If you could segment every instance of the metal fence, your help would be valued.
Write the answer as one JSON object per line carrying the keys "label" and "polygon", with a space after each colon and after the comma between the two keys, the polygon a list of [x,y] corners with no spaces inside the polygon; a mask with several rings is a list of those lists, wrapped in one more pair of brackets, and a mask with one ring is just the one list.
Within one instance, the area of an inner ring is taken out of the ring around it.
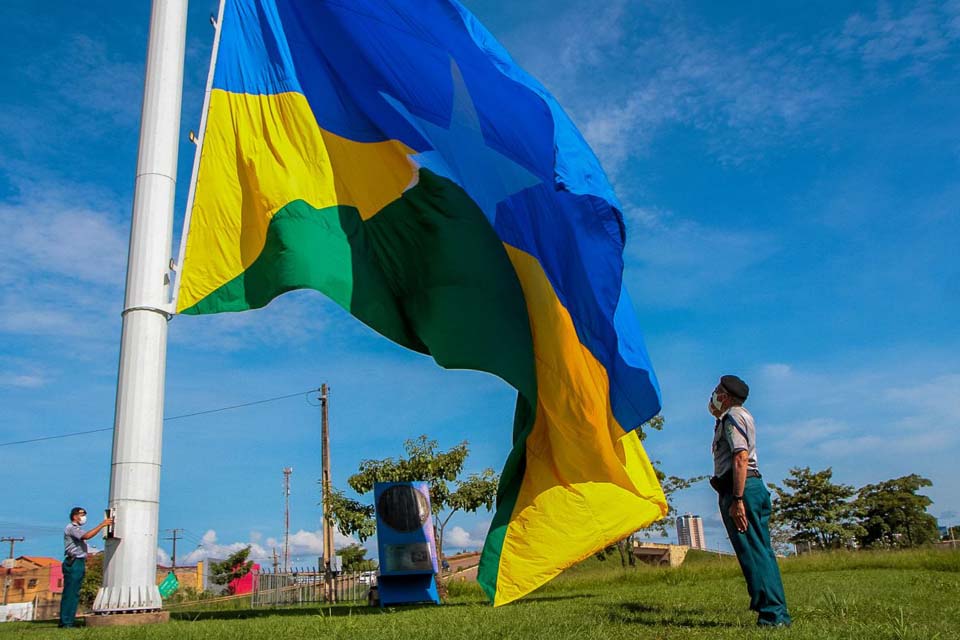
{"label": "metal fence", "polygon": [[253,608],[314,603],[349,602],[364,603],[368,602],[370,590],[376,583],[376,578],[373,572],[346,572],[329,576],[313,567],[286,571],[272,572],[268,571],[259,573],[255,578],[251,601]]}

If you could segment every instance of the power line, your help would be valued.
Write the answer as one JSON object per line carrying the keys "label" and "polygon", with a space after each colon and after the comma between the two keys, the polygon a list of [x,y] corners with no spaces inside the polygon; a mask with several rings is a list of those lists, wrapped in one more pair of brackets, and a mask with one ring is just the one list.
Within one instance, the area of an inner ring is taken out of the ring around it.
{"label": "power line", "polygon": [[[287,399],[312,393],[317,391],[315,388],[310,390],[244,403],[213,409],[206,410],[164,418],[164,422],[210,414],[252,406]],[[113,427],[102,428],[23,440],[0,443],[0,447],[3,447],[78,436],[108,431],[112,431]]]}
{"label": "power line", "polygon": [[18,532],[22,532],[42,534],[63,534],[63,526],[22,523],[10,521],[0,521],[0,529],[7,530],[14,530]]}
{"label": "power line", "polygon": [[180,529],[183,539],[199,547],[203,546],[205,544],[201,536],[198,535],[189,530],[184,529]]}

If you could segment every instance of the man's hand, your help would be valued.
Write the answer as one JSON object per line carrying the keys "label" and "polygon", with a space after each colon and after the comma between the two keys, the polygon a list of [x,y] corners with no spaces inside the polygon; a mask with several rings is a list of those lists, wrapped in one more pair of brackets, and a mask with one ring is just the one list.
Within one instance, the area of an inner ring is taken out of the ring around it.
{"label": "man's hand", "polygon": [[92,529],[86,532],[81,538],[85,540],[88,540],[95,536],[99,531],[108,526],[113,524],[114,520],[108,517],[103,520],[102,522]]}
{"label": "man's hand", "polygon": [[734,500],[729,509],[729,514],[733,521],[739,533],[745,533],[747,529],[748,525],[744,503],[739,500]]}

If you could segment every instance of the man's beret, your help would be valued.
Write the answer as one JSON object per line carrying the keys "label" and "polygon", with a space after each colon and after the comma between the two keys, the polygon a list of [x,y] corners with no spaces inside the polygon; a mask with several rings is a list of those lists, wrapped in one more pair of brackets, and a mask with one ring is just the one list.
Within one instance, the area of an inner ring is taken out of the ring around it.
{"label": "man's beret", "polygon": [[734,375],[725,375],[721,377],[720,382],[721,386],[731,395],[743,401],[747,399],[749,392],[749,386],[741,379]]}

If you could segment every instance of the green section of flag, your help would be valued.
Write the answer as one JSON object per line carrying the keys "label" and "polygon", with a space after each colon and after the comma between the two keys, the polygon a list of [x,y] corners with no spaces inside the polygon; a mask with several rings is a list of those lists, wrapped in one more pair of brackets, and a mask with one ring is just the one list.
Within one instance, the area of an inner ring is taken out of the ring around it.
{"label": "green section of flag", "polygon": [[302,200],[292,201],[273,216],[262,253],[246,271],[183,313],[200,314],[260,308],[284,292],[308,287],[324,293],[380,333],[409,348],[432,356],[442,367],[484,370],[501,377],[520,391],[515,418],[514,445],[501,477],[498,506],[483,554],[479,580],[491,597],[495,589],[500,551],[523,477],[526,439],[532,429],[536,404],[536,381],[529,321],[522,290],[504,247],[480,209],[457,185],[422,168],[418,184],[366,222],[354,208],[341,206],[317,210]]}
{"label": "green section of flag", "polygon": [[536,415],[536,405],[530,402],[520,393],[516,403],[513,432],[513,447],[504,465],[499,484],[497,507],[485,540],[481,555],[481,560],[478,570],[478,582],[491,601],[495,601],[496,588],[499,571],[499,562],[508,526],[512,516],[524,477],[526,454],[526,440],[532,431]]}

